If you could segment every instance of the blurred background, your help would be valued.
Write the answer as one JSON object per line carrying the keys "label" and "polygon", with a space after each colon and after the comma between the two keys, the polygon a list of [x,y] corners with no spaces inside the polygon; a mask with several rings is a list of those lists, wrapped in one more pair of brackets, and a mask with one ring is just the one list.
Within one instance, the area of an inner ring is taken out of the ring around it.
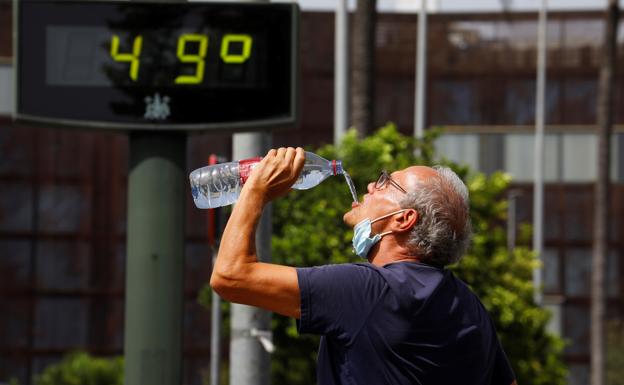
{"label": "blurred background", "polygon": [[[107,357],[123,354],[128,160],[128,138],[125,134],[33,127],[13,123],[11,116],[15,101],[12,89],[12,1],[0,0],[0,382],[28,384],[48,366],[76,349]],[[433,144],[437,154],[486,175],[502,170],[513,178],[503,194],[510,208],[501,225],[516,234],[522,223],[532,223],[538,26],[539,1],[428,1],[424,129],[442,128]],[[543,305],[553,313],[547,329],[567,341],[562,356],[568,371],[566,384],[590,384],[590,283],[594,220],[594,186],[597,179],[597,118],[598,81],[606,24],[607,1],[588,0],[550,2],[546,32],[547,81],[544,102],[544,217],[542,262]],[[374,38],[373,106],[369,132],[392,121],[401,135],[414,136],[416,54],[419,1],[378,0]],[[334,142],[334,41],[336,1],[300,1],[301,114],[299,127],[272,131],[272,146],[319,146]],[[212,253],[205,211],[195,209],[189,191],[186,207],[183,346],[184,384],[204,384],[210,356],[210,312],[197,301],[210,276]],[[611,190],[606,283],[606,310],[609,320],[624,317],[624,224],[624,78],[618,75],[613,83],[614,101],[610,174]],[[207,164],[209,154],[232,159],[232,134],[190,134],[187,144],[186,164],[187,172]],[[620,26],[617,38],[617,71],[624,67],[624,29]],[[349,3],[352,32],[356,4]]]}

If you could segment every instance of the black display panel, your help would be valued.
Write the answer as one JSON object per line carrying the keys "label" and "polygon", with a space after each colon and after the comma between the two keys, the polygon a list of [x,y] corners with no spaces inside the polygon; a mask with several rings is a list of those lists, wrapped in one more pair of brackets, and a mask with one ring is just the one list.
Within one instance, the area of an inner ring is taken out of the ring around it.
{"label": "black display panel", "polygon": [[177,129],[246,128],[294,124],[297,116],[298,12],[297,4],[227,3],[162,3],[132,2],[21,0],[18,4],[17,59],[17,119],[72,125],[135,129]]}

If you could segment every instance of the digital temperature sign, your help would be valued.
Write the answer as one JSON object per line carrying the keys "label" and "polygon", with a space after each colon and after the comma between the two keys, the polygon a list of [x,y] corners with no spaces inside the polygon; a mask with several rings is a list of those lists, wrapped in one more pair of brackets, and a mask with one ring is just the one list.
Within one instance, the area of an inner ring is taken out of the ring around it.
{"label": "digital temperature sign", "polygon": [[18,2],[16,85],[16,119],[64,125],[124,129],[171,129],[194,130],[225,129],[252,129],[256,127],[294,125],[297,119],[298,39],[298,23],[299,11],[295,4],[241,3],[216,2],[212,3],[150,3],[146,2],[22,0]]}

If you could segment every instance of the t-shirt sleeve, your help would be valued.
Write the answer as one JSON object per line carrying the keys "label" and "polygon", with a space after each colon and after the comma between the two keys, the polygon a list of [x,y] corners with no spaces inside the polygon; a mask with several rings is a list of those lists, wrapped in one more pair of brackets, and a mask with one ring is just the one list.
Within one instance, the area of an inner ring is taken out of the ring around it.
{"label": "t-shirt sleeve", "polygon": [[359,264],[341,264],[297,269],[301,300],[301,317],[298,323],[299,333],[307,333],[328,335],[346,341],[355,336],[378,301],[386,287],[385,281],[373,267]]}
{"label": "t-shirt sleeve", "polygon": [[509,385],[515,380],[515,376],[512,369],[510,364],[502,347],[499,342],[494,364],[491,385]]}

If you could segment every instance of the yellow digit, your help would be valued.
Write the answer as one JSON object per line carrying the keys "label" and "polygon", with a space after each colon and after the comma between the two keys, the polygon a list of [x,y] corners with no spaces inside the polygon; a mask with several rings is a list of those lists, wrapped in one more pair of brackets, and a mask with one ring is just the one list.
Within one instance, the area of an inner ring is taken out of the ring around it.
{"label": "yellow digit", "polygon": [[[221,44],[221,56],[222,60],[226,63],[235,63],[239,64],[244,62],[250,57],[253,40],[251,36],[244,34],[228,34],[223,37]],[[242,43],[242,52],[239,54],[230,54],[229,49],[229,45],[233,42]]]}
{"label": "yellow digit", "polygon": [[[196,63],[196,68],[195,75],[180,75],[175,80],[175,84],[197,84],[202,82],[204,74],[205,62],[204,60],[206,55],[208,43],[208,38],[206,35],[194,34],[182,34],[178,40],[177,52],[177,56],[182,63]],[[198,52],[194,54],[187,54],[185,51],[187,42],[198,42],[199,44]]]}
{"label": "yellow digit", "polygon": [[132,53],[119,53],[119,38],[117,35],[113,35],[111,43],[110,53],[112,57],[115,61],[124,62],[130,62],[130,67],[129,72],[130,78],[134,81],[136,81],[138,77],[139,63],[139,57],[141,52],[142,44],[142,36],[138,35],[133,42]]}

